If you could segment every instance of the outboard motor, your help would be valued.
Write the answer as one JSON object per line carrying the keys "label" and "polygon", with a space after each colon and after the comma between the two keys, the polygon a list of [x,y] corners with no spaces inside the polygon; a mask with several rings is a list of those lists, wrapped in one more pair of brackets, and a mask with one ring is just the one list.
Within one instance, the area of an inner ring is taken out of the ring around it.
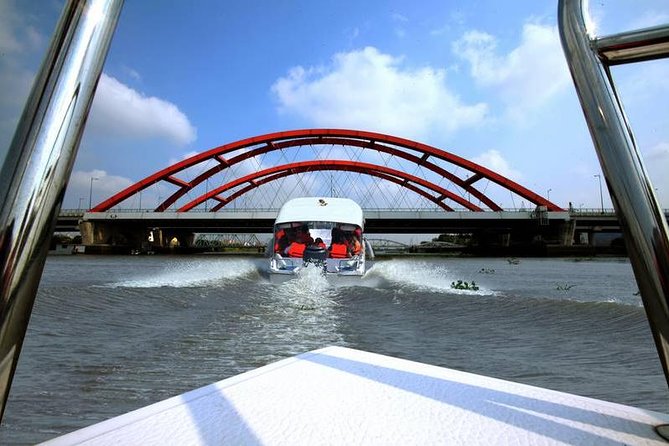
{"label": "outboard motor", "polygon": [[326,263],[326,260],[328,256],[328,252],[326,248],[320,247],[315,245],[311,245],[306,247],[303,254],[303,259],[304,265],[313,264],[319,266],[325,267]]}

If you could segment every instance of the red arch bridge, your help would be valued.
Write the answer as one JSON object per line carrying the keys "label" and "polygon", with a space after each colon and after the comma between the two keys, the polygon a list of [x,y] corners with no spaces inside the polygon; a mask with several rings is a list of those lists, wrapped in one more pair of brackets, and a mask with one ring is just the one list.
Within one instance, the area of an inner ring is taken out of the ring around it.
{"label": "red arch bridge", "polygon": [[570,245],[575,237],[580,240],[577,226],[570,213],[538,194],[502,175],[453,153],[411,140],[373,132],[338,129],[309,129],[273,133],[245,139],[213,148],[190,157],[152,174],[98,204],[83,215],[79,225],[86,246],[115,246],[136,249],[142,246],[165,247],[176,240],[181,247],[192,247],[197,233],[269,233],[278,209],[287,199],[297,196],[344,196],[354,199],[365,209],[367,233],[470,233],[480,244],[506,246],[547,244]]}

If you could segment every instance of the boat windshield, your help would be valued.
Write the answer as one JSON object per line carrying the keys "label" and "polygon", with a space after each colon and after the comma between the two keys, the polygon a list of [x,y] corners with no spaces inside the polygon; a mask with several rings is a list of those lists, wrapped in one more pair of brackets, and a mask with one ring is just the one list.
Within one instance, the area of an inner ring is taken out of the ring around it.
{"label": "boat windshield", "polygon": [[297,222],[283,223],[275,225],[274,234],[274,252],[283,254],[290,245],[295,242],[303,244],[307,246],[317,245],[325,248],[331,248],[333,244],[342,244],[348,246],[359,246],[362,242],[362,229],[359,225],[336,223],[338,222],[312,221],[306,222]]}

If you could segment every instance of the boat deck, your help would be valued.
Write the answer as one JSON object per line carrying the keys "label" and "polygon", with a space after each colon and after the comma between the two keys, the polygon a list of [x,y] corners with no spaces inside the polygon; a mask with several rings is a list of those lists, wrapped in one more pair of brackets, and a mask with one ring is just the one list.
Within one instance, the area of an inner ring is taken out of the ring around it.
{"label": "boat deck", "polygon": [[102,445],[131,444],[246,444],[383,444],[465,444],[469,445],[512,444],[550,445],[555,444],[609,445],[614,444],[667,444],[654,431],[654,425],[669,422],[668,415],[613,403],[341,347],[328,347],[283,360],[148,406],[47,442],[51,445],[90,444]]}

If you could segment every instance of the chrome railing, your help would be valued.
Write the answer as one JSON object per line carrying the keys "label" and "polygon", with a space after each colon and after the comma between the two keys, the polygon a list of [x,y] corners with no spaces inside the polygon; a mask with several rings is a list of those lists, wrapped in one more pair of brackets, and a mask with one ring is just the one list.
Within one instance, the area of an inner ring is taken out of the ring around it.
{"label": "chrome railing", "polygon": [[563,48],[580,101],[623,232],[631,262],[667,381],[669,384],[669,231],[666,220],[648,176],[610,73],[610,66],[614,65],[669,57],[669,25],[603,37],[594,37],[587,26],[587,14],[582,0],[559,0],[559,25]]}
{"label": "chrome railing", "polygon": [[52,234],[96,87],[122,5],[123,0],[70,0],[65,7],[44,62],[36,78],[7,154],[0,176],[0,307],[0,418],[4,411],[39,283]]}

